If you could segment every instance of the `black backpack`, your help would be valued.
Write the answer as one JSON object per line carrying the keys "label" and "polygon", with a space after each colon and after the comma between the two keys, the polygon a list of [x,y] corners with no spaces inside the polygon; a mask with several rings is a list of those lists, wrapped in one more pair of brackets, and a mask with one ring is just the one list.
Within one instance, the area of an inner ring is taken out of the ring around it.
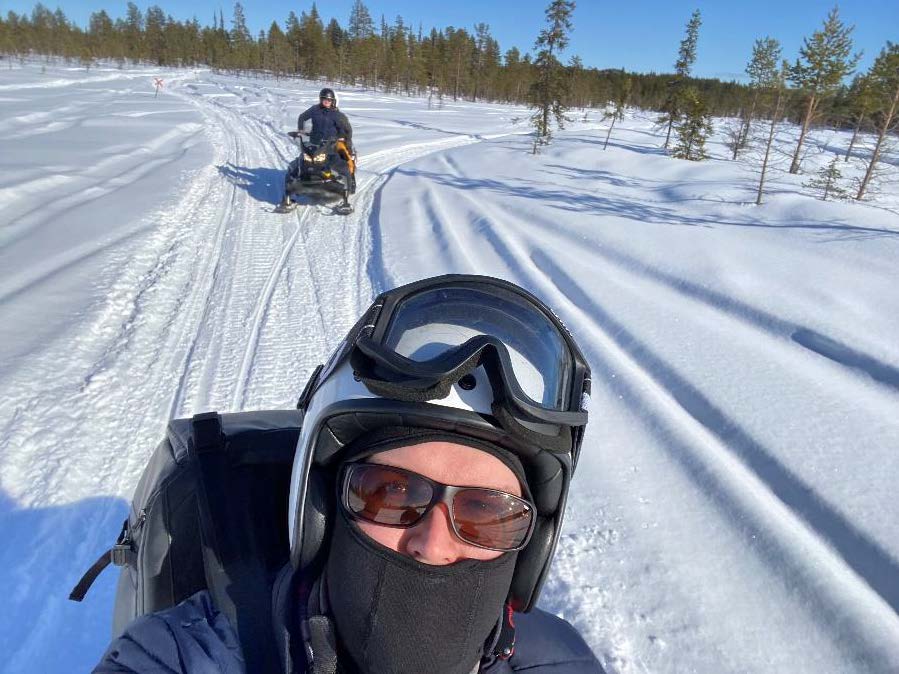
{"label": "black backpack", "polygon": [[295,409],[224,414],[208,413],[169,422],[166,437],[153,453],[135,490],[130,512],[113,547],[102,555],[73,590],[69,598],[80,602],[98,574],[110,563],[122,567],[117,589],[113,620],[113,637],[120,635],[128,623],[136,617],[176,605],[200,590],[209,589],[218,608],[227,616],[239,635],[248,671],[279,671],[279,667],[272,627],[272,588],[279,573],[289,564],[288,495],[294,454],[302,423],[302,412]]}

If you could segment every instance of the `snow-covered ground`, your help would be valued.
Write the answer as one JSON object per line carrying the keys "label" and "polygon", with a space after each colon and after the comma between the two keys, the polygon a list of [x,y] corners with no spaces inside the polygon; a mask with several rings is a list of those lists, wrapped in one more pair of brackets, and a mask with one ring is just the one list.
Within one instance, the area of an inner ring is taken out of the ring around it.
{"label": "snow-covered ground", "polygon": [[[343,92],[340,105],[353,121],[361,162],[355,214],[340,218],[320,204],[276,215],[283,169],[296,150],[283,133],[314,98],[319,84],[226,77],[206,72],[26,67],[0,70],[0,542],[0,648],[3,671],[82,672],[95,663],[108,641],[115,573],[106,571],[81,606],[65,598],[76,580],[115,536],[140,472],[169,418],[201,411],[292,406],[305,380],[378,290],[450,270],[502,276],[532,289],[556,309],[582,344],[594,370],[592,418],[555,567],[540,603],[576,624],[610,672],[896,672],[899,668],[899,498],[899,190],[887,187],[873,204],[821,203],[800,186],[808,177],[774,173],[766,205],[754,207],[754,174],[748,164],[728,162],[723,144],[712,144],[713,160],[698,165],[664,157],[649,115],[633,112],[615,131],[607,151],[598,112],[573,125],[539,156],[529,154],[525,109],[453,102],[429,109],[426,101],[363,91]],[[805,166],[810,171],[848,144],[848,134],[828,132],[815,136]],[[152,77],[163,77],[164,88],[155,98]]]}

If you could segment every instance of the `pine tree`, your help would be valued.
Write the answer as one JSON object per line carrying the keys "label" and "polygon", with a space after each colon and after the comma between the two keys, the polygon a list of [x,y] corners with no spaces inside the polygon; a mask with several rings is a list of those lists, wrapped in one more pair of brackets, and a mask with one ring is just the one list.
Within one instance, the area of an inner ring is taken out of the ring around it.
{"label": "pine tree", "polygon": [[349,66],[354,74],[353,79],[360,77],[373,86],[377,84],[380,59],[377,39],[373,20],[367,8],[361,0],[355,0],[350,16],[347,34],[350,40],[349,55]]}
{"label": "pine tree", "polygon": [[853,81],[848,93],[850,101],[850,110],[855,120],[854,131],[843,162],[848,162],[863,124],[875,110],[878,102],[875,89],[872,85],[870,73],[856,76]]}
{"label": "pine tree", "polygon": [[[746,116],[736,119],[730,119],[725,123],[724,134],[726,140],[725,145],[731,151],[733,160],[735,160],[740,150],[744,148],[748,142],[748,137],[744,140],[744,133],[746,122]],[[741,114],[748,114],[743,110]]]}
{"label": "pine tree", "polygon": [[807,132],[816,115],[822,98],[834,92],[857,65],[860,55],[849,56],[852,50],[852,26],[846,27],[839,18],[838,8],[834,7],[828,15],[821,30],[814,32],[811,38],[805,38],[800,52],[800,56],[790,70],[789,78],[794,85],[805,93],[807,97],[806,106],[799,138],[790,168],[790,173],[798,173],[801,161],[801,152]]}
{"label": "pine tree", "polygon": [[503,57],[503,73],[500,80],[498,88],[498,95],[503,100],[517,99],[520,95],[522,84],[522,60],[520,51],[517,47],[513,47],[506,51]]}
{"label": "pine tree", "polygon": [[485,23],[479,23],[475,25],[475,48],[473,54],[473,61],[472,65],[473,75],[473,83],[472,100],[477,100],[482,93],[482,88],[484,81],[488,76],[487,51],[488,45],[491,39],[489,25]]}
{"label": "pine tree", "polygon": [[115,27],[111,19],[104,9],[91,14],[89,22],[89,36],[94,52],[100,54],[124,57],[120,52]]}
{"label": "pine tree", "polygon": [[146,12],[144,36],[145,50],[145,55],[153,62],[157,65],[164,65],[166,61],[166,52],[165,35],[166,19],[164,11],[158,6],[155,5],[148,8]]}
{"label": "pine tree", "polygon": [[[8,11],[5,22],[0,16],[0,51],[14,57],[19,55],[19,48],[21,28],[21,23],[17,14],[12,11]],[[8,66],[11,70],[13,66],[13,58],[8,59]]]}
{"label": "pine tree", "polygon": [[355,0],[353,7],[351,11],[347,33],[350,39],[354,41],[362,40],[374,36],[374,23],[369,11],[362,0]]}
{"label": "pine tree", "polygon": [[292,66],[291,71],[298,74],[301,70],[301,52],[303,48],[303,32],[299,19],[292,10],[287,17],[285,35],[292,53]]}
{"label": "pine tree", "polygon": [[142,52],[143,22],[143,18],[142,14],[136,5],[132,2],[127,3],[124,31],[124,41],[128,51],[127,55],[130,60],[134,61],[139,60]]}
{"label": "pine tree", "polygon": [[470,91],[474,76],[471,66],[475,59],[476,47],[475,39],[464,29],[455,30],[451,27],[446,30],[447,38],[448,77],[452,81],[453,99],[464,98],[466,91]]}
{"label": "pine tree", "polygon": [[803,186],[815,190],[820,190],[822,194],[821,199],[826,202],[829,196],[839,199],[845,199],[848,195],[846,190],[841,187],[840,183],[842,176],[838,166],[838,157],[835,155],[829,163],[818,170],[815,177],[803,184]]}
{"label": "pine tree", "polygon": [[270,68],[277,74],[283,74],[287,72],[292,61],[292,51],[290,43],[285,34],[281,29],[277,22],[273,21],[269,29],[267,40]]}
{"label": "pine tree", "polygon": [[231,50],[230,67],[237,69],[244,69],[250,66],[250,52],[253,45],[253,41],[248,29],[243,7],[240,2],[236,2],[234,6],[234,11],[230,36]]}
{"label": "pine tree", "polygon": [[536,132],[535,137],[534,154],[539,144],[546,144],[551,140],[550,117],[554,118],[560,129],[565,121],[563,102],[566,96],[567,80],[557,54],[566,48],[569,40],[568,35],[572,29],[571,16],[575,7],[574,0],[553,0],[545,11],[547,26],[540,33],[535,43],[537,54],[534,64],[538,77],[531,87],[531,105],[535,110],[532,120]]}
{"label": "pine tree", "polygon": [[630,78],[624,78],[620,83],[617,89],[614,100],[614,106],[611,112],[607,113],[603,119],[611,119],[611,123],[603,146],[604,151],[607,147],[611,133],[617,120],[623,120],[626,107],[631,94],[632,82]]}
{"label": "pine tree", "polygon": [[408,70],[407,29],[401,16],[397,16],[393,26],[386,29],[385,48],[385,65],[383,77],[385,87],[389,90],[394,87],[399,89],[401,84],[408,92]]}
{"label": "pine tree", "polygon": [[698,9],[693,12],[686,26],[686,34],[680,45],[678,58],[675,64],[675,76],[668,84],[668,94],[662,110],[664,114],[656,121],[660,125],[667,125],[666,139],[663,147],[668,150],[671,132],[681,113],[683,91],[696,58],[696,51],[698,39],[698,31],[701,25],[701,15]]}
{"label": "pine tree", "polygon": [[323,24],[314,1],[308,14],[302,13],[300,19],[301,40],[303,47],[303,74],[308,78],[313,79],[325,74],[325,65],[329,56]]}
{"label": "pine tree", "polygon": [[762,205],[764,186],[773,144],[777,127],[780,122],[787,103],[787,95],[786,82],[789,66],[787,62],[783,61],[773,89],[775,95],[772,107],[770,112],[771,120],[761,167],[759,183],[757,191],[756,205]]}
{"label": "pine tree", "polygon": [[569,107],[582,108],[586,107],[588,95],[586,89],[584,79],[584,67],[583,62],[580,56],[575,54],[571,56],[567,67],[569,78],[568,91],[569,89]]}
{"label": "pine tree", "polygon": [[75,38],[73,29],[61,8],[57,8],[52,16],[51,31],[53,47],[47,53],[57,52],[61,52],[68,62],[78,52],[74,38]]}
{"label": "pine tree", "polygon": [[682,91],[681,98],[681,113],[675,126],[678,136],[678,143],[672,152],[672,156],[693,161],[700,161],[707,158],[705,151],[705,141],[712,132],[711,118],[706,105],[695,87],[689,86]]}
{"label": "pine tree", "polygon": [[870,158],[865,174],[860,183],[856,197],[857,201],[862,199],[875,173],[877,165],[883,151],[888,134],[896,129],[899,115],[899,45],[888,41],[873,65],[870,72],[873,87],[880,100],[878,114],[880,122],[878,126],[878,137]]}
{"label": "pine tree", "polygon": [[769,37],[761,38],[754,42],[752,58],[745,69],[750,78],[750,86],[753,91],[752,101],[748,112],[744,117],[739,136],[732,144],[733,160],[737,159],[739,150],[746,147],[753,117],[760,97],[764,91],[771,88],[776,82],[778,74],[778,65],[781,59],[781,48],[778,41]]}
{"label": "pine tree", "polygon": [[336,77],[338,81],[344,81],[344,76],[347,63],[348,51],[347,47],[348,39],[348,35],[341,27],[338,21],[333,17],[325,29],[325,36],[330,46],[330,50],[336,55],[337,61],[337,70]]}

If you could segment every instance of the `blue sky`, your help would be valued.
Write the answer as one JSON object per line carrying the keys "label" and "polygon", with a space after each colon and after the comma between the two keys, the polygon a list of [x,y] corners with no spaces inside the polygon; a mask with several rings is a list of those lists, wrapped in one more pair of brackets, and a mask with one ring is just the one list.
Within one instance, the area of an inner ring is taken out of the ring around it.
{"label": "blue sky", "polygon": [[[781,41],[785,56],[793,61],[804,37],[818,28],[834,2],[830,0],[753,0],[749,2],[654,0],[633,0],[629,2],[601,2],[597,0],[579,0],[574,17],[575,28],[567,54],[579,54],[586,65],[602,68],[620,67],[639,72],[671,70],[686,21],[695,7],[704,15],[694,75],[729,79],[741,77],[754,40],[767,34]],[[457,0],[445,3],[426,3],[419,0],[368,0],[366,4],[377,23],[382,13],[391,24],[397,15],[416,28],[420,22],[426,30],[450,26],[470,28],[477,22],[488,22],[503,51],[514,45],[525,51],[530,50],[543,22],[543,11],[549,0],[503,0],[493,1]],[[888,39],[899,43],[899,0],[856,0],[839,4],[842,18],[855,26],[856,47],[865,53],[860,67],[867,68]],[[179,20],[195,16],[206,25],[221,7],[228,25],[234,2],[217,0],[135,0],[141,10],[154,3]],[[298,13],[311,7],[311,1],[247,0],[243,2],[251,30],[267,29],[273,19],[282,23],[291,9]],[[104,9],[114,17],[123,15],[126,0],[66,0],[58,4],[69,18],[85,26],[91,12]],[[335,16],[345,28],[353,0],[325,0],[316,4],[325,21]],[[30,11],[35,2],[23,0],[0,0],[0,11]],[[58,5],[51,0],[43,0],[52,9]]]}

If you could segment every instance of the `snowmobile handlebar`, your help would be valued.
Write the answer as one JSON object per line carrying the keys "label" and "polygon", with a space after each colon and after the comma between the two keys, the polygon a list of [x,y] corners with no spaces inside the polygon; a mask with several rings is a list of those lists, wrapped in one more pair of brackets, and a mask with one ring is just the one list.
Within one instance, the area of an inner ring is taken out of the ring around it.
{"label": "snowmobile handlebar", "polygon": [[[302,130],[293,130],[286,132],[288,136],[295,139],[298,138],[308,138],[312,135]],[[344,142],[347,140],[343,137],[338,137],[333,140]]]}

